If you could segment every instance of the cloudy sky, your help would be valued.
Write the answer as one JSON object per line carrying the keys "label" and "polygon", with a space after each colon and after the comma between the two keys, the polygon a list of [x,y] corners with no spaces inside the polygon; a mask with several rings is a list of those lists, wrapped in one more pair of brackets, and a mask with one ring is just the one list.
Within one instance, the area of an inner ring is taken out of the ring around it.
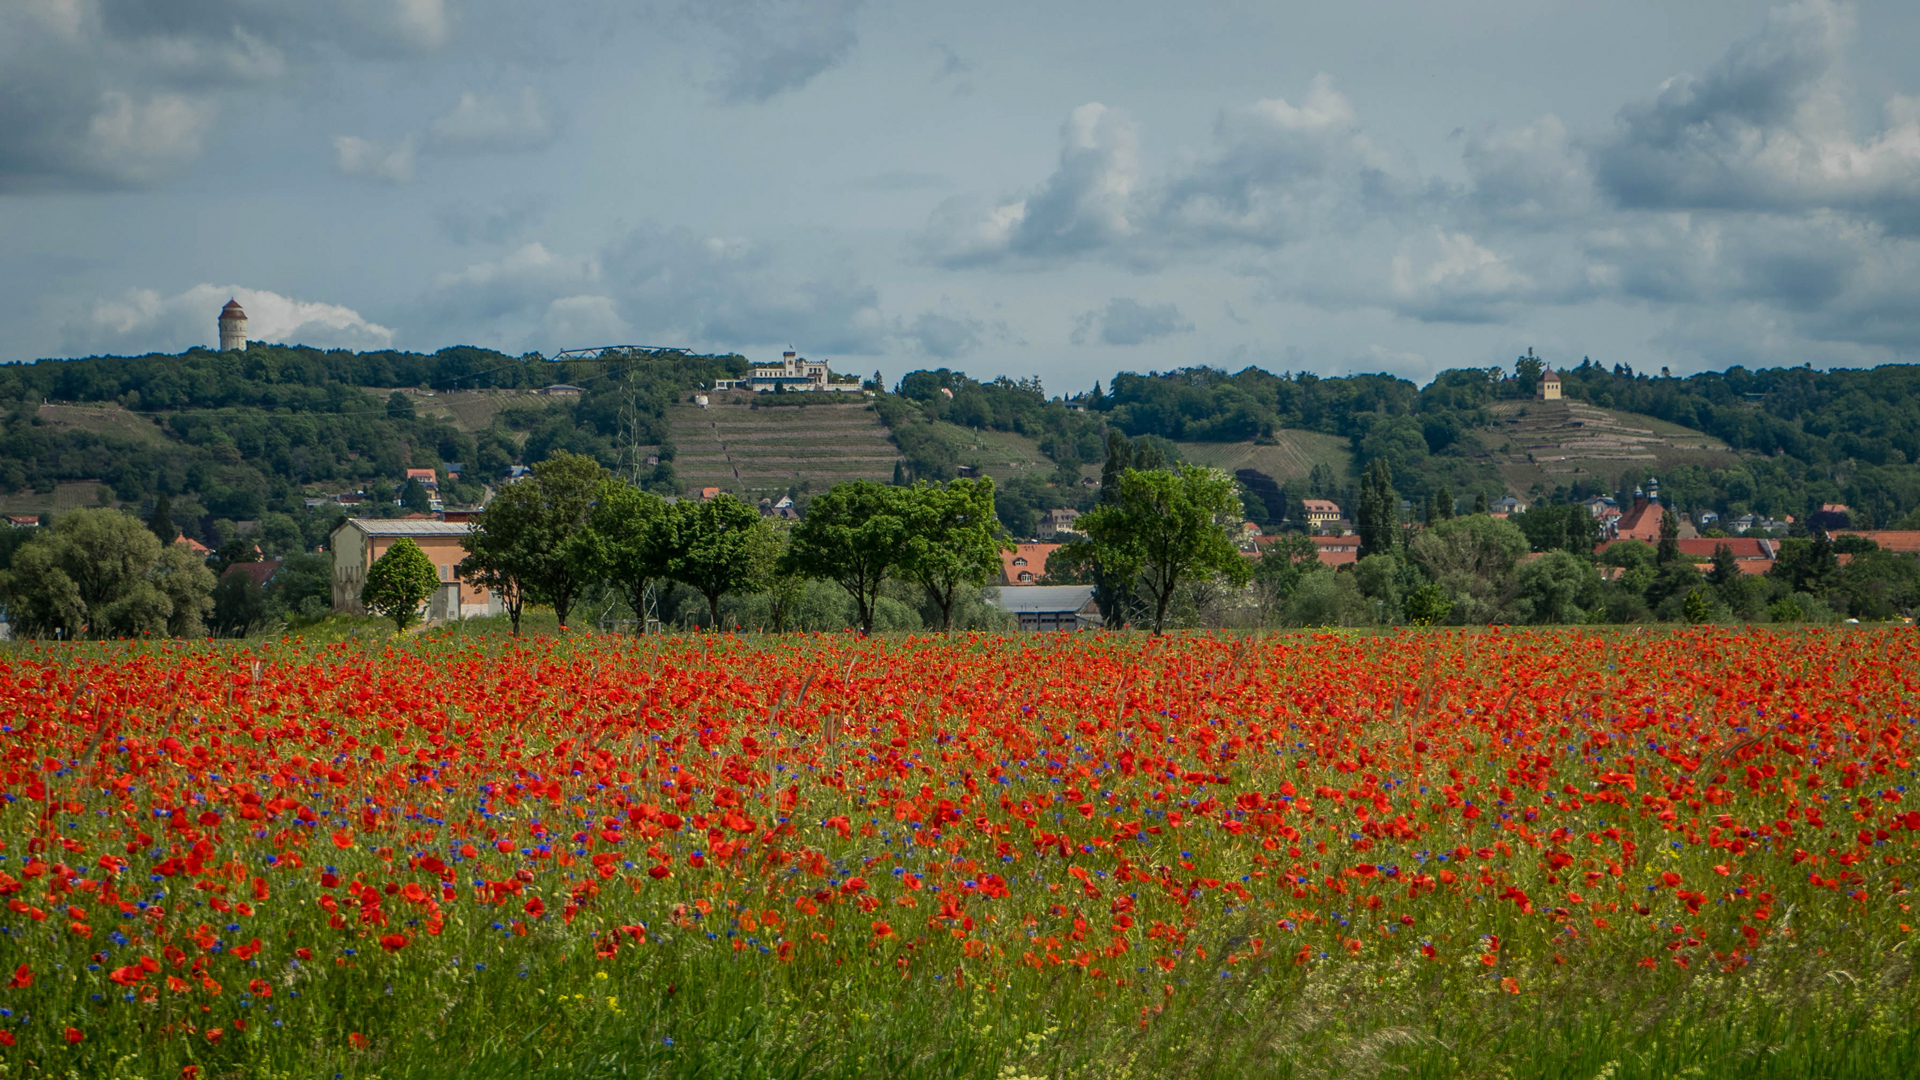
{"label": "cloudy sky", "polygon": [[1053,392],[1082,389],[1113,372],[1197,365],[1428,376],[1444,368],[1507,363],[1529,345],[1550,359],[1694,370],[1741,364],[1866,364],[1920,358],[1920,6],[1904,0],[1774,5],[1738,0],[1349,0],[1345,3],[1213,2],[884,3],[874,0],[0,0],[0,361],[213,345],[218,308],[237,295],[258,338],[360,348],[478,344],[515,352],[617,344],[681,345],[772,358],[787,344],[855,373],[956,365],[980,377],[1040,375]]}

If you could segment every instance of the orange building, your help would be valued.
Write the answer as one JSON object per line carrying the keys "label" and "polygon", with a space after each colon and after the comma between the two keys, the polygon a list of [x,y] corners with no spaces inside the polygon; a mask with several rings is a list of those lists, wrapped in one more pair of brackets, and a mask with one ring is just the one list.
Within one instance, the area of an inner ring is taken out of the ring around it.
{"label": "orange building", "polygon": [[504,606],[487,589],[459,579],[455,568],[467,556],[461,542],[470,529],[469,523],[432,520],[389,520],[350,518],[332,533],[329,541],[333,557],[332,599],[334,612],[360,615],[367,613],[359,598],[370,568],[399,538],[411,538],[434,564],[443,584],[426,603],[426,619],[468,618],[502,613]]}

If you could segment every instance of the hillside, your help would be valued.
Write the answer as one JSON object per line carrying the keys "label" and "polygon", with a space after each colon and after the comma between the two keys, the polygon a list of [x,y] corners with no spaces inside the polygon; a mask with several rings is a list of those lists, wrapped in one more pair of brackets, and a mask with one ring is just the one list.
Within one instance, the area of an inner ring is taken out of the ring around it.
{"label": "hillside", "polygon": [[712,394],[708,408],[684,400],[668,408],[667,416],[677,454],[673,462],[677,477],[691,489],[714,485],[748,497],[775,496],[803,483],[818,491],[850,479],[890,481],[899,455],[885,426],[865,398],[854,403],[763,406],[750,394]]}
{"label": "hillside", "polygon": [[1502,401],[1487,407],[1493,423],[1475,431],[1511,492],[1521,495],[1582,483],[1587,487],[1610,490],[1625,471],[1669,471],[1683,465],[1712,470],[1738,466],[1741,457],[1724,443],[1700,432],[1655,418],[1564,399],[1559,401]]}
{"label": "hillside", "polygon": [[1347,439],[1318,432],[1282,429],[1274,432],[1272,444],[1249,442],[1216,443],[1183,441],[1175,443],[1183,460],[1219,468],[1229,473],[1247,469],[1254,470],[1283,485],[1290,480],[1305,480],[1317,465],[1325,466],[1335,477],[1346,477],[1351,469],[1353,455]]}

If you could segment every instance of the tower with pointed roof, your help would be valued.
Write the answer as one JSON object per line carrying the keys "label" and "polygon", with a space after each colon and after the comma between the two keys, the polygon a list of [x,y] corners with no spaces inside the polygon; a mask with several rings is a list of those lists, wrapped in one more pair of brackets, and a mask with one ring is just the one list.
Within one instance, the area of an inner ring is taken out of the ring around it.
{"label": "tower with pointed roof", "polygon": [[1542,371],[1539,384],[1539,396],[1541,400],[1550,401],[1562,399],[1562,382],[1559,374],[1549,367]]}
{"label": "tower with pointed roof", "polygon": [[218,317],[220,351],[244,351],[247,346],[247,315],[235,299],[230,299]]}

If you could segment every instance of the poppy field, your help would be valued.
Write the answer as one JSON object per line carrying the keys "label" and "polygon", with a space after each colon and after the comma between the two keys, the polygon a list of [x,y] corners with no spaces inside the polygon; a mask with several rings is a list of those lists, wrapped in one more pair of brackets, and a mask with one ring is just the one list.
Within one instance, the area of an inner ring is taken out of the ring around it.
{"label": "poppy field", "polygon": [[1372,635],[911,637],[417,638],[403,644],[19,646],[0,658],[0,1076],[180,1077],[697,1076],[705,1077],[1880,1076],[1920,1074],[1920,1000],[1912,975],[1911,861],[1920,845],[1920,790],[1910,794],[1920,647],[1911,631],[1453,631]]}

